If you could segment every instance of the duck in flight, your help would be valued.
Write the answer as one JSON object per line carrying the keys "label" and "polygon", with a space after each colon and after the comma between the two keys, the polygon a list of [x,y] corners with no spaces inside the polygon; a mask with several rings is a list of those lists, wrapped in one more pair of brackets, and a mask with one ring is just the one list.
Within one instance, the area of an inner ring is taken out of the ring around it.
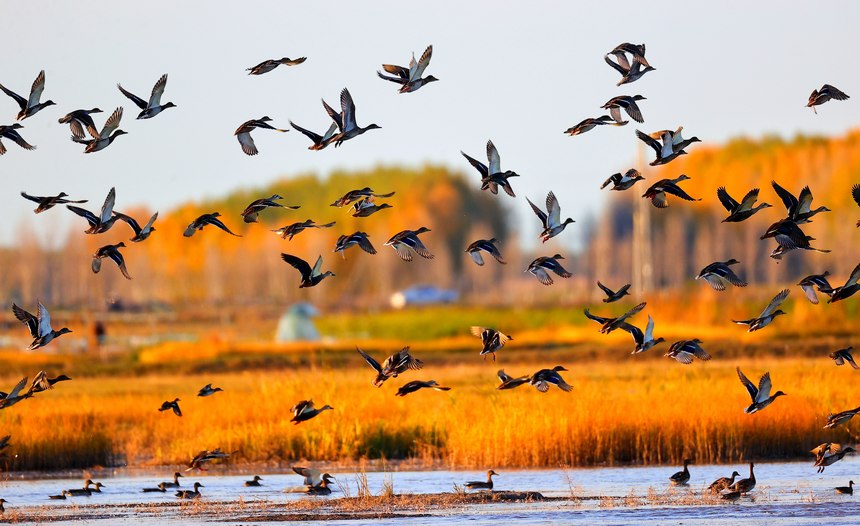
{"label": "duck in flight", "polygon": [[859,413],[860,413],[860,407],[858,407],[853,409],[844,411],[834,414],[832,413],[828,415],[827,422],[824,427],[824,429],[831,429],[846,423]]}
{"label": "duck in flight", "polygon": [[294,236],[310,228],[329,228],[335,225],[335,222],[332,222],[324,224],[318,224],[310,218],[305,221],[291,224],[272,231],[276,233],[284,239],[292,240]]}
{"label": "duck in flight", "polygon": [[724,291],[726,288],[726,283],[739,287],[745,287],[749,284],[736,275],[730,267],[732,265],[739,264],[738,260],[732,258],[726,261],[718,261],[710,264],[703,268],[695,279],[704,279],[715,291]]}
{"label": "duck in flight", "polygon": [[119,84],[116,84],[120,92],[129,99],[142,110],[136,119],[148,119],[154,117],[166,109],[176,107],[173,102],[161,103],[161,99],[167,84],[168,75],[164,73],[155,84],[152,90],[149,100],[146,101],[126,90]]}
{"label": "duck in flight", "polygon": [[57,121],[61,124],[69,124],[72,136],[81,139],[85,138],[84,130],[96,129],[95,124],[90,114],[103,112],[99,108],[94,108],[90,110],[80,109],[69,113]]}
{"label": "duck in flight", "polygon": [[667,194],[673,195],[687,201],[701,201],[701,199],[693,198],[677,185],[680,181],[690,180],[689,176],[683,174],[678,177],[673,179],[663,179],[651,185],[641,197],[649,199],[656,208],[668,208],[668,203]]}
{"label": "duck in flight", "polygon": [[751,403],[743,412],[750,414],[763,410],[775,401],[778,397],[787,395],[782,391],[778,391],[772,395],[770,393],[772,388],[772,384],[769,372],[766,372],[760,379],[758,387],[755,386],[743,373],[738,366],[736,370],[741,382],[747,390],[751,398]]}
{"label": "duck in flight", "polygon": [[622,191],[627,190],[633,186],[637,182],[645,179],[637,169],[630,169],[622,175],[620,172],[612,175],[600,187],[602,190],[611,184],[613,185],[609,190],[616,191]]}
{"label": "duck in flight", "polygon": [[584,311],[585,316],[589,319],[596,322],[601,325],[601,329],[598,331],[602,334],[608,334],[617,329],[631,330],[625,327],[626,320],[637,314],[643,310],[647,304],[646,302],[642,302],[618,317],[602,317],[591,314],[587,307]]}
{"label": "duck in flight", "polygon": [[430,232],[430,229],[422,227],[416,230],[405,230],[398,233],[391,237],[384,245],[391,246],[403,261],[410,262],[413,260],[412,252],[414,252],[423,258],[428,259],[434,259],[434,255],[430,253],[418,237],[421,233]]}
{"label": "duck in flight", "polygon": [[143,227],[133,218],[125,214],[114,212],[115,215],[121,220],[127,223],[134,233],[134,237],[129,240],[132,242],[141,242],[147,239],[157,229],[153,226],[158,216],[158,212],[154,213]]}
{"label": "duck in flight", "polygon": [[[0,139],[6,138],[14,142],[23,149],[30,150],[36,149],[36,147],[28,143],[16,130],[23,129],[24,127],[17,123],[10,125],[0,125]],[[7,150],[0,140],[0,157],[7,152]]]}
{"label": "duck in flight", "polygon": [[484,164],[461,151],[460,152],[479,173],[481,176],[481,190],[489,190],[492,194],[497,195],[499,186],[511,197],[516,197],[515,193],[508,180],[511,177],[520,177],[517,173],[509,170],[502,172],[500,166],[500,156],[498,150],[490,139],[486,146],[486,150],[488,161],[488,166]]}
{"label": "duck in flight", "polygon": [[32,343],[27,348],[27,350],[34,350],[46,346],[55,339],[64,334],[71,333],[70,329],[64,327],[59,330],[53,330],[51,326],[51,318],[49,313],[45,306],[39,302],[38,305],[38,317],[26,311],[13,302],[12,308],[13,313],[18,320],[28,327],[30,334],[33,339]]}
{"label": "duck in flight", "polygon": [[87,130],[93,139],[86,139],[82,136],[80,137],[72,136],[72,141],[81,144],[85,145],[84,153],[93,153],[107,148],[118,137],[128,133],[118,128],[122,119],[123,111],[123,107],[118,107],[106,121],[100,132],[94,127],[88,127]]}
{"label": "duck in flight", "polygon": [[816,106],[823,104],[831,100],[844,101],[851,97],[833,86],[825,83],[819,90],[813,90],[805,107],[811,107],[817,115]]}
{"label": "duck in flight", "polygon": [[38,75],[31,87],[29,98],[25,98],[10,90],[1,84],[0,89],[8,96],[15,100],[21,109],[17,115],[16,120],[20,121],[32,116],[45,108],[56,104],[51,99],[44,102],[40,102],[41,97],[45,87],[45,73],[43,69]]}
{"label": "duck in flight", "polygon": [[269,116],[265,116],[259,119],[253,119],[245,122],[237,128],[234,133],[244,153],[249,156],[257,155],[259,152],[251,135],[252,131],[257,128],[266,129],[282,132],[286,132],[289,130],[276,128],[267,123],[273,120]]}
{"label": "duck in flight", "polygon": [[338,129],[338,125],[333,122],[328,129],[322,136],[305,128],[301,127],[289,120],[290,125],[295,129],[310,139],[314,143],[308,147],[309,150],[318,151],[323,149],[328,146]]}
{"label": "duck in flight", "polygon": [[636,101],[647,99],[639,94],[634,96],[616,96],[611,99],[600,108],[605,109],[609,109],[611,118],[619,125],[628,123],[622,119],[621,112],[623,108],[629,116],[637,122],[641,123],[645,122]]}
{"label": "duck in flight", "polygon": [[280,258],[301,273],[301,280],[299,288],[307,288],[317,286],[324,278],[335,275],[332,271],[321,272],[322,262],[322,256],[319,256],[313,268],[304,260],[290,254],[282,253]]}
{"label": "duck in flight", "polygon": [[283,197],[277,194],[273,194],[271,197],[258,199],[249,204],[241,214],[245,223],[250,223],[257,222],[258,214],[270,207],[277,208],[279,207],[294,210],[301,208],[297,205],[283,205],[277,202],[278,201],[283,199]]}
{"label": "duck in flight", "polygon": [[507,342],[514,339],[512,337],[492,328],[487,328],[479,326],[472,326],[470,330],[473,336],[481,338],[482,342],[482,349],[479,355],[484,356],[492,354],[494,362],[496,359],[495,353],[502,349]]}
{"label": "duck in flight", "polygon": [[79,204],[86,203],[88,200],[72,200],[64,199],[69,195],[64,192],[62,192],[55,196],[33,196],[22,191],[21,196],[33,202],[38,203],[37,207],[33,212],[37,214],[47,211],[57,205],[70,203]]}
{"label": "duck in flight", "polygon": [[337,207],[341,207],[349,205],[357,201],[371,197],[382,198],[391,198],[396,192],[384,193],[376,193],[369,187],[363,187],[365,188],[349,191],[343,196],[334,201],[330,206]]}
{"label": "duck in flight", "polygon": [[287,57],[284,57],[280,59],[268,59],[252,67],[247,69],[249,75],[261,75],[269,72],[281,65],[290,66],[295,66],[304,63],[308,57],[300,57],[295,59],[291,59]]}
{"label": "duck in flight", "polygon": [[828,295],[832,293],[833,289],[827,278],[830,274],[829,270],[821,274],[815,274],[807,276],[801,280],[798,284],[802,289],[804,293],[812,304],[818,304],[819,300],[815,289],[817,288],[819,293],[820,292]]}
{"label": "duck in flight", "polygon": [[375,124],[371,124],[365,127],[358,126],[356,120],[356,109],[351,95],[346,87],[341,92],[340,98],[342,110],[340,114],[335,113],[333,109],[323,102],[332,119],[337,123],[340,130],[340,133],[331,138],[337,148],[345,141],[356,137],[372,129],[381,129],[381,127]]}
{"label": "duck in flight", "polygon": [[569,371],[562,366],[556,366],[551,369],[542,369],[534,373],[529,380],[529,384],[535,387],[540,393],[546,393],[549,389],[550,385],[555,385],[561,390],[565,392],[570,392],[573,388],[562,377],[559,373]]}
{"label": "duck in flight", "polygon": [[562,223],[561,218],[560,206],[556,197],[551,190],[547,195],[545,203],[546,207],[546,213],[539,208],[527,198],[526,199],[535,214],[541,221],[543,229],[538,237],[544,243],[564,231],[567,225],[576,221],[569,218],[565,219]]}
{"label": "duck in flight", "polygon": [[126,246],[124,242],[113,245],[109,244],[101,247],[94,254],[92,258],[91,269],[96,275],[101,269],[101,263],[104,258],[109,258],[116,264],[125,278],[130,280],[132,279],[128,272],[124,259],[119,249]]}
{"label": "duck in flight", "polygon": [[512,377],[508,375],[501,368],[497,373],[500,383],[497,387],[497,389],[502,390],[512,389],[528,383],[530,382],[531,376]]}
{"label": "duck in flight", "polygon": [[629,290],[632,284],[626,284],[616,291],[610,289],[604,285],[599,281],[597,281],[597,285],[603,292],[607,297],[602,300],[605,303],[611,303],[619,300],[623,298],[624,296],[629,295]]}
{"label": "duck in flight", "polygon": [[394,395],[402,397],[415,392],[421,389],[432,389],[438,391],[447,391],[451,390],[451,387],[441,386],[434,380],[425,381],[415,380],[402,385]]}
{"label": "duck in flight", "polygon": [[693,358],[697,358],[701,360],[706,361],[711,359],[711,355],[704,350],[701,346],[702,341],[698,339],[683,340],[673,343],[665,356],[674,359],[680,363],[688,365],[692,364]]}
{"label": "duck in flight", "polygon": [[805,186],[797,197],[776,182],[772,181],[772,186],[782,201],[787,211],[787,219],[797,224],[802,224],[811,222],[811,218],[822,212],[830,212],[831,210],[825,206],[821,206],[813,210],[811,208],[813,196],[809,186]]}
{"label": "duck in flight", "polygon": [[491,255],[501,264],[506,264],[499,250],[496,245],[498,241],[495,237],[487,240],[484,239],[480,239],[472,243],[466,248],[465,253],[466,251],[477,266],[484,266],[484,260],[481,252],[485,252]]}
{"label": "duck in flight", "polygon": [[340,235],[337,241],[334,252],[340,252],[343,258],[345,259],[345,250],[353,246],[358,246],[367,253],[372,255],[378,253],[370,241],[367,233],[361,231],[357,231],[349,235]]}
{"label": "duck in flight", "polygon": [[647,351],[666,340],[661,337],[656,339],[653,337],[654,323],[653,319],[649,314],[645,332],[644,333],[637,327],[629,323],[623,323],[619,328],[630,333],[633,338],[636,345],[631,354],[636,354]]}
{"label": "duck in flight", "polygon": [[229,229],[222,221],[217,218],[221,216],[219,212],[215,212],[207,214],[203,214],[190,223],[183,233],[183,237],[191,237],[198,231],[202,231],[203,228],[208,225],[212,225],[236,237],[243,237],[240,235],[236,234]]}
{"label": "duck in flight", "polygon": [[789,289],[782,289],[771,301],[758,317],[745,320],[732,320],[735,324],[749,325],[748,332],[753,332],[762,329],[768,325],[778,316],[787,313],[778,308],[786,299],[789,294]]}
{"label": "duck in flight", "polygon": [[573,275],[561,265],[558,260],[565,259],[559,254],[550,257],[546,256],[538,257],[531,262],[525,271],[530,273],[536,277],[541,284],[548,286],[553,284],[554,282],[549,272],[553,272],[560,277],[565,278],[569,278]]}
{"label": "duck in flight", "polygon": [[860,369],[860,368],[855,361],[852,354],[853,347],[849,346],[849,347],[835,351],[828,356],[834,360],[835,364],[838,366],[844,365],[847,361],[853,369]]}
{"label": "duck in flight", "polygon": [[183,416],[179,405],[180,398],[176,398],[172,401],[167,401],[163,402],[158,411],[161,412],[172,410],[175,415],[181,417]]}
{"label": "duck in flight", "polygon": [[409,347],[405,347],[400,350],[395,352],[387,358],[381,364],[360,348],[355,348],[364,359],[378,374],[372,382],[374,386],[381,387],[384,382],[390,378],[395,377],[409,370],[420,370],[423,366],[423,362],[413,357],[410,353]]}
{"label": "duck in flight", "polygon": [[356,201],[350,209],[352,217],[368,217],[373,214],[382,210],[393,207],[387,203],[375,204],[373,197],[366,197],[362,200]]}
{"label": "duck in flight", "polygon": [[567,129],[564,133],[573,136],[579,135],[587,132],[600,125],[608,125],[619,126],[627,123],[627,120],[622,123],[615,122],[611,116],[605,115],[595,118],[587,118]]}
{"label": "duck in flight", "polygon": [[656,159],[648,165],[655,166],[666,164],[678,157],[678,156],[687,154],[684,148],[689,145],[696,142],[702,142],[696,137],[687,140],[683,139],[681,134],[683,127],[679,127],[676,131],[666,130],[655,132],[650,135],[644,133],[636,129],[636,136],[642,141],[656,152]]}
{"label": "duck in flight", "polygon": [[754,188],[746,194],[740,203],[733,199],[724,186],[717,188],[717,196],[724,208],[729,212],[729,216],[722,220],[722,222],[740,222],[749,218],[761,209],[772,207],[767,203],[762,203],[757,206],[754,206],[758,198],[759,188]]}
{"label": "duck in flight", "polygon": [[290,421],[297,425],[302,422],[309,420],[317,416],[327,410],[333,410],[334,408],[328,405],[324,405],[322,408],[316,409],[312,400],[303,400],[292,406],[290,411],[294,416]]}
{"label": "duck in flight", "polygon": [[848,298],[854,295],[860,288],[860,263],[853,270],[844,285],[835,287],[830,291],[828,292],[829,298],[828,303],[834,303]]}
{"label": "duck in flight", "polygon": [[115,187],[112,187],[108,193],[98,216],[87,210],[71,205],[65,207],[77,215],[86,219],[90,227],[83,232],[90,234],[98,234],[103,233],[109,230],[119,218],[113,211],[116,196]]}
{"label": "duck in flight", "polygon": [[426,49],[418,61],[416,63],[414,52],[407,68],[400,66],[388,64],[383,64],[382,68],[388,73],[395,76],[389,76],[377,71],[378,77],[401,85],[398,93],[408,93],[416,91],[425,85],[438,80],[435,76],[429,75],[423,78],[422,77],[432,57],[433,46],[429,45]]}
{"label": "duck in flight", "polygon": [[211,383],[206,385],[200,389],[197,395],[199,397],[206,397],[211,396],[218,392],[222,392],[223,390],[222,388],[218,387],[213,388]]}

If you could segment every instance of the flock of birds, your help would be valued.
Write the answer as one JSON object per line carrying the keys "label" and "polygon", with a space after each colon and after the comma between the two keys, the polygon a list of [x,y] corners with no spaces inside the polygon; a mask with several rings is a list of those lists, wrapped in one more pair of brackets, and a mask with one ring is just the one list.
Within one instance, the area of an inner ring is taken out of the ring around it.
{"label": "flock of birds", "polygon": [[[786,217],[770,226],[761,237],[778,243],[770,256],[777,260],[792,250],[828,251],[811,247],[812,238],[800,228],[821,212],[831,212],[827,207],[812,208],[813,195],[808,185],[797,196],[774,181],[771,185],[786,209]],[[23,197],[37,204],[36,215],[61,205],[87,221],[86,234],[97,235],[108,231],[119,221],[128,225],[133,233],[129,243],[145,242],[156,230],[157,211],[142,225],[135,218],[115,210],[116,190],[111,187],[98,213],[77,206],[87,200],[70,200],[64,191],[52,196],[35,196],[22,192]],[[323,108],[332,121],[322,136],[290,121],[290,125],[312,141],[309,150],[322,150],[332,143],[337,147],[379,125],[358,126],[355,105],[348,88],[341,91],[339,112],[322,100]],[[85,146],[85,154],[103,150],[125,132],[119,128],[124,109],[118,106],[99,130],[92,117],[100,108],[74,110],[58,120],[70,126],[73,141]],[[619,329],[630,333],[634,342],[633,354],[648,351],[666,340],[654,337],[654,319],[649,315],[644,331],[628,321],[647,306],[644,301],[618,317],[598,316],[585,309],[584,316],[600,325],[600,332],[606,334]],[[639,103],[646,98],[640,95],[614,97],[601,107],[610,114],[584,120],[564,132],[574,137],[602,125],[626,126],[621,110],[637,123],[645,123]],[[461,152],[480,177],[481,189],[498,195],[499,189],[512,198],[517,198],[510,179],[520,175],[501,168],[500,153],[492,141],[486,143],[487,164]],[[430,45],[416,62],[414,54],[407,67],[384,63],[378,77],[400,85],[399,93],[411,93],[439,79],[425,73],[433,54]],[[646,134],[636,129],[636,136],[656,152],[652,166],[666,164],[687,153],[686,149],[701,140],[682,136],[683,127]],[[605,55],[605,61],[622,75],[619,86],[634,82],[654,69],[645,57],[645,46],[623,43]],[[844,300],[860,290],[860,264],[842,285],[832,286],[826,272],[804,278],[799,284],[811,303],[819,302],[816,291],[829,297],[828,303]],[[39,302],[37,314],[30,313],[13,303],[13,315],[27,327],[33,342],[26,349],[35,351],[72,330],[65,327],[54,331],[47,308]],[[388,356],[381,364],[361,349],[357,350],[375,372],[374,385],[380,388],[386,380],[423,366],[407,347]],[[559,374],[568,369],[558,366],[515,378],[500,370],[498,389],[507,390],[528,384],[545,393],[553,384],[566,393],[573,389]],[[330,205],[337,207],[349,206],[353,217],[368,217],[393,205],[375,200],[392,198],[396,192],[378,193],[367,187],[350,191]],[[543,243],[561,234],[574,219],[562,219],[558,197],[550,190],[542,208],[525,198],[542,226],[539,238]],[[754,187],[738,202],[721,186],[716,196],[729,214],[723,222],[743,222],[771,204],[757,202],[760,190]],[[428,260],[435,258],[418,236],[431,231],[424,226],[394,234],[386,243],[406,263],[416,255]],[[691,177],[682,175],[653,182],[642,195],[659,209],[669,207],[669,195],[687,201],[698,201],[678,185]],[[147,101],[117,85],[120,92],[141,110],[136,119],[152,119],[176,104],[162,101],[167,83],[166,73],[156,83]],[[748,285],[730,268],[740,262],[732,259],[710,263],[697,275],[717,291]],[[756,387],[738,367],[737,374],[752,399],[746,413],[760,412],[786,393],[778,391],[773,394],[770,373],[763,373]],[[0,89],[19,104],[18,121],[29,119],[55,102],[40,102],[45,86],[45,74],[42,70],[34,82],[28,99],[0,85]],[[8,393],[0,393],[0,410],[52,387],[55,383],[70,379],[62,375],[50,380],[42,370],[26,391],[26,376]],[[299,288],[313,287],[335,274],[322,270],[322,255],[313,264],[297,256],[282,252],[281,258],[300,273]],[[572,275],[562,264],[562,254],[536,257],[526,268],[542,285],[553,285],[553,276],[568,278]],[[671,343],[666,356],[684,364],[711,359],[698,338]],[[763,329],[785,312],[779,309],[790,293],[786,288],[778,293],[758,316],[732,322],[748,326],[750,332]],[[287,132],[268,124],[273,120],[266,116],[243,123],[234,133],[245,155],[259,154],[251,133],[258,129]],[[749,478],[734,481],[737,474],[717,480],[709,487],[727,499],[735,499],[756,487],[752,463]],[[481,356],[494,355],[513,338],[492,327],[471,327],[471,333],[482,340]],[[124,242],[100,247],[92,256],[92,271],[98,273],[104,258],[110,259],[126,279],[131,279],[122,251]],[[262,212],[276,208],[298,209],[300,205],[284,205],[278,194],[253,201],[241,214],[244,223],[255,223]],[[483,253],[506,265],[495,238],[475,240],[465,250],[477,266],[485,265]],[[353,245],[372,255],[377,252],[365,231],[340,235],[333,250],[343,255]],[[238,238],[215,211],[197,217],[182,233],[188,238],[210,225]],[[828,442],[815,449],[817,467],[822,470],[854,449]],[[635,169],[611,175],[600,187],[625,192],[645,178]],[[291,408],[293,424],[305,422],[332,408],[329,404],[317,409],[312,400],[301,400]],[[306,493],[327,493],[331,476],[303,468],[295,468],[305,479]],[[827,83],[810,95],[806,106],[814,108],[831,100],[844,101],[850,97]],[[319,224],[310,218],[272,231],[287,240],[310,228],[333,228],[335,223]],[[0,156],[6,152],[1,139],[9,139],[28,151],[34,149],[17,131],[24,127],[17,123],[0,127]],[[297,66],[307,58],[267,60],[249,69],[249,75],[265,75],[280,66]],[[395,396],[404,396],[422,389],[450,390],[433,380],[413,380],[399,387]],[[200,452],[189,464],[189,469],[199,468],[208,461],[227,459],[231,454],[217,450]],[[608,304],[629,295],[630,283],[615,291],[598,281]],[[860,411],[860,407],[829,416],[827,429],[844,424]],[[102,485],[88,480],[83,489],[67,490],[53,498],[98,493]],[[846,362],[857,369],[849,347],[830,354],[838,366]],[[487,481],[468,482],[467,488],[492,490],[495,472],[490,469]],[[182,417],[178,396],[158,408]],[[670,477],[673,483],[684,484],[689,480],[688,459],[682,471]],[[179,486],[178,472],[173,480],[143,491],[161,491]],[[176,495],[182,498],[199,497],[199,481],[192,490],[179,490]],[[222,390],[207,384],[197,395],[207,397]],[[860,207],[860,183],[852,188],[852,196]],[[259,485],[259,476],[245,485]]]}

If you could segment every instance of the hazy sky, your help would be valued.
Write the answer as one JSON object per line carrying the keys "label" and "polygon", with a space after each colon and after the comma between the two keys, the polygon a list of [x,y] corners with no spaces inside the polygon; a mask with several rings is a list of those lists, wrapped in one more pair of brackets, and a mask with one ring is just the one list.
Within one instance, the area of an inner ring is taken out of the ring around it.
{"label": "hazy sky", "polygon": [[[309,171],[325,174],[336,168],[368,168],[378,164],[420,165],[426,162],[443,163],[477,177],[458,151],[482,158],[488,137],[500,148],[503,169],[513,169],[524,177],[514,180],[518,195],[540,201],[550,188],[560,197],[563,213],[581,221],[605,199],[598,186],[609,174],[630,167],[636,153],[635,121],[623,127],[602,127],[575,138],[561,132],[582,119],[603,114],[599,106],[617,94],[642,94],[643,131],[685,126],[685,133],[713,143],[738,135],[813,133],[839,135],[857,124],[860,74],[852,62],[860,3],[835,2],[820,10],[807,2],[715,2],[701,3],[625,2],[559,2],[438,1],[422,4],[399,2],[317,2],[149,1],[144,4],[112,1],[3,2],[0,31],[4,37],[0,83],[26,97],[39,69],[46,69],[47,83],[43,98],[59,103],[26,120],[21,134],[39,149],[29,153],[4,140],[9,152],[0,159],[0,206],[6,213],[0,228],[0,243],[9,243],[24,220],[35,221],[40,232],[62,236],[69,224],[84,229],[84,221],[59,208],[36,218],[18,191],[44,195],[63,191],[99,206],[110,186],[116,185],[118,210],[142,203],[161,211],[186,200],[220,196],[235,188],[263,184],[279,176]],[[268,114],[280,128],[290,120],[320,133],[331,123],[320,104],[321,96],[336,106],[340,89],[348,86],[356,102],[358,123],[383,126],[337,148],[308,152],[308,140],[298,133],[255,132],[259,156],[243,155],[232,133],[241,122]],[[124,105],[122,128],[129,133],[102,152],[85,155],[57,119],[71,110],[97,106],[107,112]],[[377,78],[376,71],[382,62],[406,65],[413,50],[418,56],[429,43],[435,48],[428,72],[442,80],[411,94],[398,95],[396,85]],[[631,85],[615,87],[619,75],[603,62],[603,54],[622,42],[647,43],[647,58],[657,69]],[[179,105],[150,120],[136,121],[137,108],[117,91],[116,82],[145,99],[162,73],[170,73],[164,100]],[[803,106],[811,90],[827,82],[856,98],[823,106],[818,116]],[[244,70],[263,59],[308,56],[306,64],[249,77]],[[11,124],[18,110],[13,100],[0,94],[0,124]],[[499,196],[530,221],[535,221],[524,200]]]}

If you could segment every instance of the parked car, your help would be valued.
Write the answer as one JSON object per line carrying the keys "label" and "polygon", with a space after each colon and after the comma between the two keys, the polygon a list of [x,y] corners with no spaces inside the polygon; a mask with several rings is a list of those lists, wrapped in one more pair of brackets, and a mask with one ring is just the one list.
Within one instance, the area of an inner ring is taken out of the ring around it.
{"label": "parked car", "polygon": [[459,291],[448,289],[444,289],[429,285],[419,285],[394,293],[391,297],[390,302],[392,307],[400,309],[410,305],[424,305],[456,302],[459,298]]}

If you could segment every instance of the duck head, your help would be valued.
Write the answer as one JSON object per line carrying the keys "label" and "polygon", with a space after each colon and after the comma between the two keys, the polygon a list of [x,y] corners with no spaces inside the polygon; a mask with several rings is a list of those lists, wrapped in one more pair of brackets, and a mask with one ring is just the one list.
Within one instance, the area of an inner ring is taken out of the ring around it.
{"label": "duck head", "polygon": [[62,374],[53,379],[54,382],[67,381],[73,380],[71,378],[64,374]]}
{"label": "duck head", "polygon": [[786,396],[787,394],[780,390],[775,393],[774,393],[773,397],[776,398],[780,396]]}
{"label": "duck head", "polygon": [[263,117],[259,119],[258,120],[262,122],[268,122],[272,120],[270,117],[266,116]]}
{"label": "duck head", "polygon": [[87,113],[101,113],[104,111],[96,107],[88,111]]}
{"label": "duck head", "polygon": [[555,254],[552,258],[557,260],[564,259],[564,257],[563,256],[559,254]]}
{"label": "duck head", "polygon": [[498,476],[500,475],[493,470],[488,470],[487,474],[489,478],[493,476]]}
{"label": "duck head", "polygon": [[168,102],[163,105],[162,106],[162,110],[169,108],[171,108],[178,107],[172,102]]}
{"label": "duck head", "polygon": [[280,200],[284,198],[280,195],[278,194],[274,194],[268,199],[271,200]]}
{"label": "duck head", "polygon": [[723,263],[726,265],[731,265],[738,264],[739,262],[739,261],[733,258],[731,258]]}
{"label": "duck head", "polygon": [[562,366],[556,366],[551,370],[557,372],[568,371],[567,369]]}
{"label": "duck head", "polygon": [[415,234],[419,234],[432,231],[430,229],[422,226],[423,227],[421,227],[415,231]]}
{"label": "duck head", "polygon": [[429,75],[424,79],[424,83],[426,84],[432,82],[438,81],[439,79],[431,75]]}
{"label": "duck head", "polygon": [[381,126],[379,126],[376,124],[371,124],[364,128],[365,131],[373,129],[381,129]]}
{"label": "duck head", "polygon": [[685,174],[682,174],[675,180],[679,182],[691,179],[690,177]]}
{"label": "duck head", "polygon": [[259,475],[255,475],[253,478],[254,481],[258,481],[263,480]]}
{"label": "duck head", "polygon": [[195,482],[194,487],[195,491],[198,491],[200,487],[206,487],[201,484],[202,483],[197,482]]}
{"label": "duck head", "polygon": [[61,197],[60,198],[68,196],[69,195],[64,192],[60,192],[57,197]]}
{"label": "duck head", "polygon": [[772,318],[774,318],[778,316],[779,315],[783,315],[788,314],[780,309],[778,309],[772,313]]}
{"label": "duck head", "polygon": [[646,100],[647,100],[644,96],[638,95],[636,95],[631,98],[635,101]]}
{"label": "duck head", "polygon": [[118,129],[113,133],[111,137],[114,138],[119,137],[117,136],[128,134],[128,132],[123,131],[125,130]]}
{"label": "duck head", "polygon": [[123,242],[121,242],[113,246],[116,248],[122,248],[126,247],[125,243]]}
{"label": "duck head", "polygon": [[320,408],[320,411],[329,410],[333,410],[335,409],[331,406],[327,404]]}
{"label": "duck head", "polygon": [[57,336],[64,334],[70,333],[73,332],[69,329],[65,327],[64,327],[55,332]]}
{"label": "duck head", "polygon": [[733,471],[732,475],[731,476],[732,479],[736,477],[742,476],[736,471]]}
{"label": "duck head", "polygon": [[321,275],[324,277],[328,277],[330,276],[334,277],[335,275],[334,273],[330,271],[327,271]]}
{"label": "duck head", "polygon": [[393,206],[386,203],[381,203],[383,204],[377,205],[377,209],[393,208],[391,207]]}

